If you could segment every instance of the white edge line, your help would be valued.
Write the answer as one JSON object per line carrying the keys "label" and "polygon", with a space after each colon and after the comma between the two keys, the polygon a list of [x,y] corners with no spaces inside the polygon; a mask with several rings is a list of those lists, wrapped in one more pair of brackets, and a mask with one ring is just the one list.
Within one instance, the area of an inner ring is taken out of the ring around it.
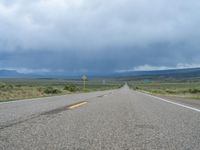
{"label": "white edge line", "polygon": [[199,112],[200,112],[200,109],[195,108],[185,105],[178,103],[167,100],[159,97],[148,94],[142,92],[136,91],[147,96],[155,98],[162,101],[176,105],[189,109]]}

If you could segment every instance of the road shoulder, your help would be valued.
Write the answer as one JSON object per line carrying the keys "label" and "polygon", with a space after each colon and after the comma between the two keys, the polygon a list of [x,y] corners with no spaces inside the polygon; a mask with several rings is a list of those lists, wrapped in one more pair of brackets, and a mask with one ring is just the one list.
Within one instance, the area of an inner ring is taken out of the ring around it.
{"label": "road shoulder", "polygon": [[159,98],[172,102],[188,106],[193,108],[198,109],[200,110],[200,100],[190,99],[183,98],[181,97],[171,96],[157,95],[153,94],[143,91],[136,91],[142,93],[143,93],[143,94]]}

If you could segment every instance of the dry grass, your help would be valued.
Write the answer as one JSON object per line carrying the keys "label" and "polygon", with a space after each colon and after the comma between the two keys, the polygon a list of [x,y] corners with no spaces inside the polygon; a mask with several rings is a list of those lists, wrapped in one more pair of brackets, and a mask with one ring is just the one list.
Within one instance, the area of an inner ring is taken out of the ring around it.
{"label": "dry grass", "polygon": [[172,81],[154,81],[146,82],[138,81],[130,82],[129,85],[133,89],[147,92],[151,94],[158,95],[170,96],[174,96],[186,98],[195,99],[200,99],[200,82],[182,81],[174,80]]}
{"label": "dry grass", "polygon": [[[37,80],[30,80],[15,79],[11,80],[1,80],[0,83],[0,102],[13,100],[34,98],[50,96],[57,95],[63,95],[76,92],[87,92],[100,90],[104,90],[118,88],[122,85],[120,83],[110,82],[104,85],[103,85],[101,81],[95,81],[97,80],[92,81],[88,81],[86,85],[87,89],[83,90],[82,82],[80,81],[70,80],[72,81],[66,80],[41,80],[43,79]],[[71,88],[67,89],[66,87],[72,87],[75,89],[71,90]]]}

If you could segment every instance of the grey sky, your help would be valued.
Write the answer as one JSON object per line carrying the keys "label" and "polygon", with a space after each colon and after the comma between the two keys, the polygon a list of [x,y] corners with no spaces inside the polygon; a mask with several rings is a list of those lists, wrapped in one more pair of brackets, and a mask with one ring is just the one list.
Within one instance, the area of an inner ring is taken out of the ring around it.
{"label": "grey sky", "polygon": [[0,0],[0,68],[14,68],[25,72],[38,71],[71,71],[75,72],[84,71],[93,71],[97,72],[106,71],[134,70],[139,68],[139,70],[151,68],[157,69],[165,67],[168,68],[200,66],[200,32],[199,28],[200,20],[200,1],[196,0],[150,0],[112,0],[108,1],[104,0]]}

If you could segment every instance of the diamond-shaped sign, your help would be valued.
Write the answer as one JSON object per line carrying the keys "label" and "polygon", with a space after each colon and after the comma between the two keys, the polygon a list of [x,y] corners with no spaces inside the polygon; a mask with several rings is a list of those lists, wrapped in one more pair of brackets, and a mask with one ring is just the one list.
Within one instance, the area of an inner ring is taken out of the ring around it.
{"label": "diamond-shaped sign", "polygon": [[82,77],[82,81],[83,79],[84,81],[87,80],[87,76],[85,75],[83,75]]}

